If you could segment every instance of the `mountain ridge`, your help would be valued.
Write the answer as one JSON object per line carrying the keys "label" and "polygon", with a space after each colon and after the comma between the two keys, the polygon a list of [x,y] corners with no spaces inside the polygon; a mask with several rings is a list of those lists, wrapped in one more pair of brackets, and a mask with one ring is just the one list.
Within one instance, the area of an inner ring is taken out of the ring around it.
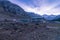
{"label": "mountain ridge", "polygon": [[9,15],[9,17],[14,18],[30,18],[30,16],[28,16],[28,14],[20,7],[15,4],[14,4],[7,0],[5,1],[1,0],[3,1],[0,0],[0,14],[7,15]]}

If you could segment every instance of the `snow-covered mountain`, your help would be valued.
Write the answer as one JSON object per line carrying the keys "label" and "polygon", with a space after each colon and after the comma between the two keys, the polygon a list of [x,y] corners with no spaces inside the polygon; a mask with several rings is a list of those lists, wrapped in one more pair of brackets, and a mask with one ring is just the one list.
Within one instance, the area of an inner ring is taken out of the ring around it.
{"label": "snow-covered mountain", "polygon": [[52,20],[57,16],[55,15],[45,15],[47,14],[41,16],[43,17],[47,20]]}

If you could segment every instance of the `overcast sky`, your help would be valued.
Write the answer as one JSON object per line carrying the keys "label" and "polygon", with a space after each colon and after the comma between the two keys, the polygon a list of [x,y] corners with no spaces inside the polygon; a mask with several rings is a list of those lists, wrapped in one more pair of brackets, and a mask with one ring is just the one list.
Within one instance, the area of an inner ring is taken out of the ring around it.
{"label": "overcast sky", "polygon": [[9,0],[12,2],[18,5],[24,9],[24,10],[28,12],[32,12],[36,13],[40,15],[46,14],[51,15],[51,14],[58,15],[60,14],[60,0]]}

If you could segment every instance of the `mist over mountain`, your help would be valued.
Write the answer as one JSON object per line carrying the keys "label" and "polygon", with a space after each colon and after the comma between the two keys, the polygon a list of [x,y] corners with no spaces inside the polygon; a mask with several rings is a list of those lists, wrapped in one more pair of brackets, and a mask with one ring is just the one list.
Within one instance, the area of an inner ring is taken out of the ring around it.
{"label": "mist over mountain", "polygon": [[52,20],[58,15],[45,15],[47,14],[41,16],[43,17],[47,20]]}

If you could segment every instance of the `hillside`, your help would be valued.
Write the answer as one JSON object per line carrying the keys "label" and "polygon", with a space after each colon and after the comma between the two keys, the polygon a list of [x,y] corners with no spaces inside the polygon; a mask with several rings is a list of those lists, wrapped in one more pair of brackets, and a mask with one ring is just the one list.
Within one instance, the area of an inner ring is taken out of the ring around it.
{"label": "hillside", "polygon": [[7,18],[13,19],[11,18],[15,19],[28,18],[30,18],[30,16],[28,16],[28,14],[20,7],[15,4],[14,4],[7,0],[6,1],[4,0],[0,0],[0,18],[2,18],[9,19]]}

